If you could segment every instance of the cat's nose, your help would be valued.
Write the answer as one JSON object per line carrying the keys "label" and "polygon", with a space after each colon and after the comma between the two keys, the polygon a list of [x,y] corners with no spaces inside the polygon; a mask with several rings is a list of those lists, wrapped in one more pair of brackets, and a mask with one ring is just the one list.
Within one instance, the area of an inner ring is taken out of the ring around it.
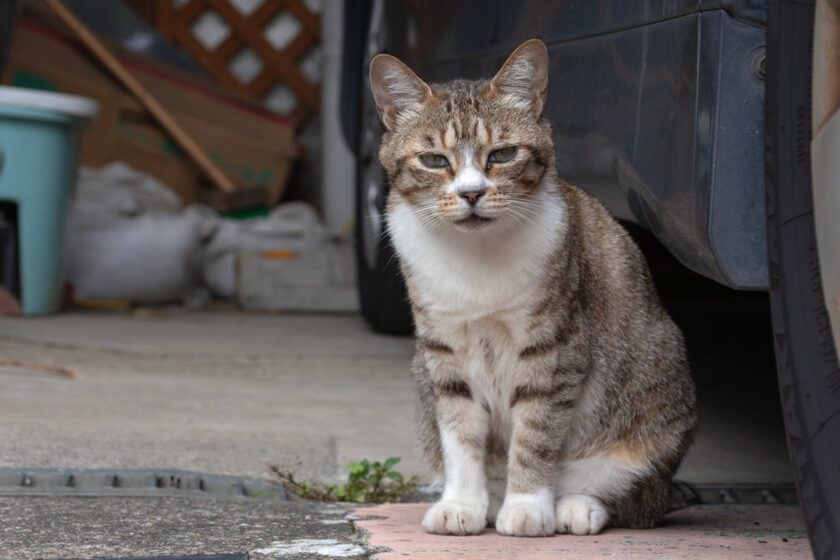
{"label": "cat's nose", "polygon": [[475,205],[480,197],[485,193],[485,190],[475,190],[463,192],[459,195],[472,205]]}

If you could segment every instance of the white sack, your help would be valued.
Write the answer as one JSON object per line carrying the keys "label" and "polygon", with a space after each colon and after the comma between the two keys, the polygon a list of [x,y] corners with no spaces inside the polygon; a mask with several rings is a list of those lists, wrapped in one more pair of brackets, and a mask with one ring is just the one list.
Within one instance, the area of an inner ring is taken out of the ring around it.
{"label": "white sack", "polygon": [[76,297],[84,299],[127,299],[142,303],[177,301],[196,301],[197,287],[205,286],[219,297],[233,297],[235,290],[237,256],[239,252],[282,249],[304,250],[322,245],[330,236],[313,208],[305,203],[295,202],[276,207],[267,217],[242,221],[221,218],[213,209],[194,204],[184,210],[178,197],[153,177],[116,161],[100,169],[80,168],[76,195],[69,219],[66,265],[67,277],[74,285]]}
{"label": "white sack", "polygon": [[177,196],[151,176],[134,170],[122,163],[112,163],[100,169],[80,169],[76,194],[68,224],[66,267],[67,278],[73,284],[76,297],[84,299],[128,299],[145,304],[182,300],[193,291],[200,279],[201,247],[211,236],[219,219],[212,210],[199,207],[183,210]]}

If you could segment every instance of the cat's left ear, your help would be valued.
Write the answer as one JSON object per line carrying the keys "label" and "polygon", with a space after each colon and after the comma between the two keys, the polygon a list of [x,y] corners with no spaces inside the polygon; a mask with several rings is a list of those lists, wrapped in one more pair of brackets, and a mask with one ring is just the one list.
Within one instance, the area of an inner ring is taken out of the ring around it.
{"label": "cat's left ear", "polygon": [[548,62],[548,54],[545,44],[538,39],[531,39],[520,45],[509,57],[491,82],[491,91],[507,97],[514,103],[531,111],[536,117],[541,114],[546,97]]}
{"label": "cat's left ear", "polygon": [[414,72],[398,59],[392,56],[384,54],[379,54],[372,59],[370,66],[370,80],[372,90],[380,117],[387,130],[393,130],[396,125],[398,115],[403,112],[411,110],[433,94],[429,86],[418,77]]}

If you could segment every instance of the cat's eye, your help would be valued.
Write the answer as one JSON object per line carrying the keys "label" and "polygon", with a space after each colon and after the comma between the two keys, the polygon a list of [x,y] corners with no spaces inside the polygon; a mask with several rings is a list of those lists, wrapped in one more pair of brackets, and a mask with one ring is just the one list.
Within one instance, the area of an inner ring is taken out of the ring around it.
{"label": "cat's eye", "polygon": [[502,148],[498,149],[490,153],[488,160],[488,166],[493,163],[504,163],[510,161],[516,155],[517,151],[517,146],[509,146]]}
{"label": "cat's eye", "polygon": [[418,157],[424,165],[431,168],[444,168],[449,166],[449,162],[444,156],[437,154],[425,153],[427,154],[422,154]]}

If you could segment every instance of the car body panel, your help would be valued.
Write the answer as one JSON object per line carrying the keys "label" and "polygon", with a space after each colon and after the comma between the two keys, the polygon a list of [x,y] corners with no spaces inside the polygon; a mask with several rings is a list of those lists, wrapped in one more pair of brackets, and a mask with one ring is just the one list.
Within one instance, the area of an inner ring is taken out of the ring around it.
{"label": "car body panel", "polygon": [[763,84],[760,71],[765,38],[766,2],[746,0],[740,2],[675,0],[668,2],[624,0],[539,2],[407,0],[385,2],[385,51],[398,56],[429,82],[492,76],[515,46],[532,37],[540,37],[548,46],[550,58],[548,98],[545,115],[553,125],[559,175],[596,196],[620,219],[632,221],[648,229],[683,263],[703,275],[738,289],[767,289],[763,161]]}

